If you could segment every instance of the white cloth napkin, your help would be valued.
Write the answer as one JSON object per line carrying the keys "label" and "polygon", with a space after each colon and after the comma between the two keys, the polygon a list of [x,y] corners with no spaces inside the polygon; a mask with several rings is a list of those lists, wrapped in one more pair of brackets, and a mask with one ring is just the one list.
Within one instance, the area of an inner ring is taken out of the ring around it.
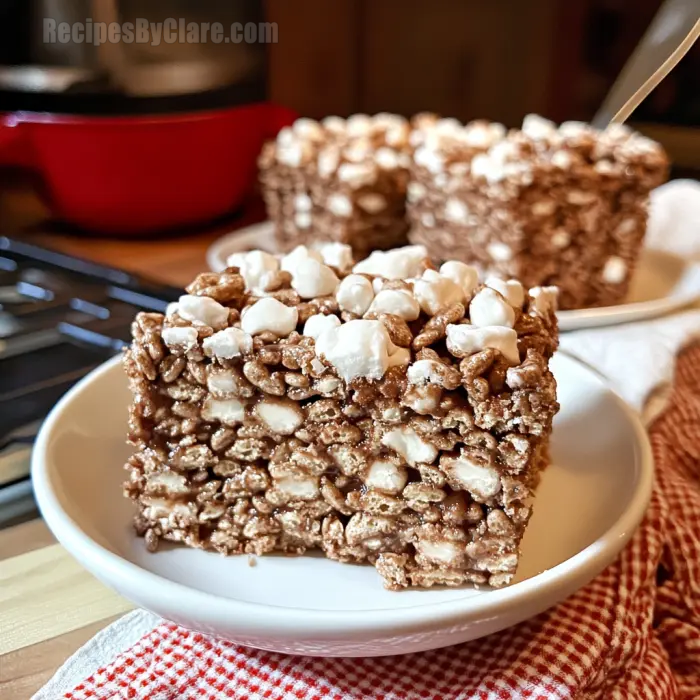
{"label": "white cloth napkin", "polygon": [[[672,382],[676,358],[679,352],[694,339],[700,337],[700,309],[692,309],[649,321],[566,333],[561,335],[561,349],[590,366],[607,378],[612,388],[649,422],[663,409],[665,394]],[[700,183],[687,180],[678,180],[661,187],[653,193],[647,241],[648,246],[680,255],[685,258],[700,260]],[[34,696],[33,700],[56,700],[135,643],[160,622],[159,618],[145,611],[134,611],[101,632],[72,656],[45,687]],[[700,285],[697,291],[700,300]]]}

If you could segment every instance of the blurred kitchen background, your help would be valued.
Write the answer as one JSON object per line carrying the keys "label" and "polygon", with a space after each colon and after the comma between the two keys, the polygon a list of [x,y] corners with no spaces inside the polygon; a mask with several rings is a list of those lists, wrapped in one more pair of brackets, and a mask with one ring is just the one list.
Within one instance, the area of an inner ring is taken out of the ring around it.
{"label": "blurred kitchen background", "polygon": [[[484,117],[516,127],[527,113],[536,112],[557,121],[591,119],[662,2],[655,0],[208,0],[4,0],[0,1],[0,115],[23,111],[96,116],[162,117],[238,107],[269,101],[311,117],[387,111],[409,115],[426,110],[465,120]],[[92,172],[82,180],[78,149],[47,150],[55,134],[45,131],[20,151],[12,128],[0,131],[0,244],[0,296],[0,527],[32,510],[27,457],[40,418],[70,384],[118,349],[137,307],[152,308],[178,290],[143,288],[137,279],[110,276],[97,268],[79,282],[19,248],[9,249],[4,235],[129,270],[144,271],[177,288],[204,267],[204,251],[219,235],[265,216],[260,201],[221,192],[233,202],[227,211],[199,218],[189,211],[187,221],[170,216],[166,230],[121,231],[116,216],[139,220],[141,206],[176,207],[209,193],[244,165],[250,172],[236,176],[254,181],[254,159],[262,137],[255,118],[230,122],[237,133],[223,132],[221,145],[210,129],[188,139],[176,136],[161,149],[157,122],[147,134],[107,148],[77,127],[58,136],[59,146],[67,137],[88,142],[79,155]],[[86,19],[126,22],[142,16],[156,23],[172,16],[194,22],[277,22],[277,44],[192,44],[128,45],[44,44],[43,18],[72,23]],[[674,175],[697,177],[700,172],[700,43],[696,45],[634,115],[632,125],[663,144],[674,162]],[[62,222],[50,200],[70,192],[73,207],[111,205],[113,214],[102,229]],[[160,173],[177,185],[161,203],[147,185],[150,160],[164,163]],[[120,172],[137,157],[145,189],[126,196],[127,179]],[[218,152],[215,172],[206,166],[202,151]],[[71,307],[57,331],[51,313]],[[84,360],[76,356],[74,347],[92,348]],[[59,367],[60,354],[55,347],[66,349],[66,365]],[[50,319],[45,331],[31,319]],[[52,369],[45,377],[36,375],[38,366]],[[85,294],[74,292],[85,281]],[[65,371],[64,383],[54,378]],[[171,172],[180,164],[182,176]]]}

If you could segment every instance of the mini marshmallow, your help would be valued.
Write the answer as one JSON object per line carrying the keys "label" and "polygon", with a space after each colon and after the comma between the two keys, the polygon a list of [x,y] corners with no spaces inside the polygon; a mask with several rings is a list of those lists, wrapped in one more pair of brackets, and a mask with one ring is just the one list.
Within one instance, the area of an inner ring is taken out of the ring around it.
{"label": "mini marshmallow", "polygon": [[407,124],[404,124],[389,128],[385,132],[385,141],[390,146],[398,148],[403,146],[406,144],[409,131]]}
{"label": "mini marshmallow", "polygon": [[221,368],[211,367],[207,377],[207,387],[211,393],[217,397],[222,396],[235,395],[240,389],[240,381],[233,371]]}
{"label": "mini marshmallow", "polygon": [[566,194],[566,201],[577,206],[582,206],[593,203],[598,199],[598,195],[592,192],[581,190],[569,190]]}
{"label": "mini marshmallow", "polygon": [[277,159],[279,163],[286,165],[292,168],[297,168],[307,161],[311,154],[311,150],[308,143],[304,141],[293,141],[287,144],[281,145],[278,142],[277,153]]}
{"label": "mini marshmallow", "polygon": [[364,481],[366,487],[392,494],[396,494],[401,492],[407,483],[407,474],[404,467],[398,466],[389,460],[377,459],[371,463]]}
{"label": "mini marshmallow", "polygon": [[407,321],[414,321],[420,316],[420,306],[413,294],[406,290],[385,290],[379,292],[374,299],[368,310],[368,313],[383,313],[395,315]]}
{"label": "mini marshmallow", "polygon": [[478,272],[475,268],[458,261],[447,261],[440,268],[441,275],[450,279],[458,285],[462,290],[466,300],[470,299],[479,282],[479,277]]}
{"label": "mini marshmallow", "polygon": [[165,315],[166,317],[170,318],[176,314],[177,314],[178,310],[178,303],[176,302],[172,302],[167,305]]}
{"label": "mini marshmallow", "polygon": [[372,118],[366,114],[359,113],[350,116],[346,122],[346,130],[348,135],[352,137],[366,135],[372,130],[373,124]]}
{"label": "mini marshmallow", "polygon": [[356,274],[351,274],[342,280],[336,292],[336,298],[341,309],[360,316],[364,315],[370,306],[374,298],[374,292],[372,284],[367,278]]}
{"label": "mini marshmallow", "polygon": [[394,450],[405,459],[409,465],[414,466],[420,463],[429,464],[433,462],[437,456],[438,452],[434,445],[421,439],[421,437],[412,429],[404,425],[403,427],[394,429],[384,434],[381,441],[383,445]]}
{"label": "mini marshmallow", "polygon": [[634,134],[633,130],[626,124],[613,123],[608,125],[604,131],[604,135],[612,138],[615,140],[625,140],[634,135],[637,138],[644,138]]}
{"label": "mini marshmallow", "polygon": [[245,418],[245,409],[242,403],[237,399],[215,399],[211,397],[207,397],[202,407],[202,416],[205,421],[218,421],[226,425],[232,425],[242,423]]}
{"label": "mini marshmallow", "polygon": [[371,153],[373,149],[371,141],[367,138],[362,138],[348,144],[343,151],[344,158],[351,162],[361,162],[367,159]]}
{"label": "mini marshmallow", "polygon": [[233,327],[222,330],[207,338],[203,342],[204,351],[207,356],[222,359],[231,359],[242,355],[251,352],[253,345],[253,341],[252,336],[239,328]]}
{"label": "mini marshmallow", "polygon": [[266,297],[258,301],[244,312],[241,322],[242,329],[251,335],[255,335],[266,332],[271,332],[280,337],[286,337],[295,329],[298,321],[298,310],[293,307],[288,307],[273,297]]}
{"label": "mini marshmallow", "polygon": [[297,479],[290,476],[275,480],[274,485],[287,496],[303,500],[308,500],[316,498],[319,492],[318,479],[316,478]]}
{"label": "mini marshmallow", "polygon": [[458,184],[466,175],[470,173],[471,169],[470,163],[459,162],[457,163],[452,163],[448,168],[448,172],[452,175],[457,177]]}
{"label": "mini marshmallow", "polygon": [[447,201],[445,208],[445,218],[449,221],[460,224],[468,224],[469,210],[466,204],[460,200],[454,197],[450,197]]}
{"label": "mini marshmallow", "polygon": [[572,164],[573,160],[571,155],[568,151],[560,150],[555,152],[552,156],[551,161],[552,165],[561,169],[568,169]]}
{"label": "mini marshmallow", "polygon": [[324,136],[322,127],[314,120],[306,118],[299,118],[293,123],[292,128],[295,135],[301,138],[316,140],[321,140]]}
{"label": "mini marshmallow", "polygon": [[278,133],[276,139],[276,144],[279,146],[288,146],[292,144],[296,143],[296,138],[292,128],[287,126],[281,129]]}
{"label": "mini marshmallow", "polygon": [[304,326],[303,333],[304,336],[311,337],[315,340],[325,331],[341,325],[341,321],[337,316],[333,315],[316,314],[308,318]]}
{"label": "mini marshmallow", "polygon": [[321,125],[327,130],[333,133],[340,134],[345,133],[346,127],[346,120],[338,116],[332,115],[328,116],[321,120]]}
{"label": "mini marshmallow", "polygon": [[610,256],[607,260],[603,268],[602,275],[603,281],[610,284],[619,284],[625,280],[627,276],[627,264],[620,256]]}
{"label": "mini marshmallow", "polygon": [[274,399],[268,398],[258,403],[255,408],[255,413],[260,420],[274,433],[282,435],[291,435],[299,428],[303,421],[304,417],[297,403],[288,399]]}
{"label": "mini marshmallow", "polygon": [[498,472],[493,467],[477,464],[463,455],[457,458],[442,457],[440,461],[440,465],[450,478],[466,490],[478,501],[482,502],[498,494],[501,489],[501,484]]}
{"label": "mini marshmallow", "polygon": [[186,352],[196,346],[198,341],[198,333],[196,329],[191,327],[171,327],[163,329],[162,334],[163,341],[167,347],[172,348],[181,349]]}
{"label": "mini marshmallow", "polygon": [[229,309],[223,306],[210,297],[202,296],[184,295],[179,298],[178,305],[178,313],[181,318],[208,326],[216,330],[225,327],[228,321]]}
{"label": "mini marshmallow", "polygon": [[558,288],[553,286],[546,287],[536,287],[529,290],[529,294],[533,300],[534,310],[540,315],[548,315],[556,311],[558,296]]}
{"label": "mini marshmallow", "polygon": [[513,256],[513,251],[508,245],[502,242],[495,242],[490,243],[487,247],[487,251],[489,255],[494,261],[503,262],[511,260]]}
{"label": "mini marshmallow", "polygon": [[335,193],[328,197],[326,205],[329,211],[336,216],[346,218],[351,216],[353,211],[353,206],[351,201],[345,194]]}
{"label": "mini marshmallow", "polygon": [[548,140],[557,134],[557,128],[555,123],[540,116],[535,114],[529,114],[523,119],[522,132],[531,138],[538,140]]}
{"label": "mini marshmallow", "polygon": [[460,546],[457,542],[453,542],[445,540],[433,542],[431,541],[419,541],[415,544],[418,553],[427,559],[433,562],[445,564],[453,563],[464,555],[464,543]]}
{"label": "mini marshmallow", "polygon": [[357,201],[358,206],[369,214],[376,214],[386,209],[387,201],[383,195],[375,193],[368,193],[359,197]]}
{"label": "mini marshmallow", "polygon": [[311,258],[321,262],[323,261],[322,255],[319,251],[310,249],[305,246],[301,245],[295,248],[281,259],[279,266],[281,270],[289,272],[293,275],[297,266],[304,260]]}
{"label": "mini marshmallow", "polygon": [[522,284],[516,280],[509,280],[505,281],[499,278],[493,277],[488,277],[485,282],[487,286],[499,292],[508,302],[513,308],[521,309],[525,300],[525,293]]}
{"label": "mini marshmallow", "polygon": [[166,490],[168,496],[177,495],[186,495],[190,493],[190,487],[187,479],[184,475],[173,472],[164,472],[149,475],[147,478],[147,490],[158,489],[162,488]]}
{"label": "mini marshmallow", "polygon": [[587,123],[578,121],[564,121],[559,127],[558,131],[560,135],[566,138],[580,138],[581,136],[591,132],[591,128]]}
{"label": "mini marshmallow", "polygon": [[[248,252],[232,254],[227,260],[227,266],[232,267],[238,267],[245,281],[248,290],[257,295],[264,294],[269,288],[272,282],[276,277],[279,270],[280,264],[276,257],[266,252],[258,250]],[[306,216],[310,219],[310,215],[305,212],[300,212]]]}
{"label": "mini marshmallow", "polygon": [[[340,385],[340,380],[335,377],[329,376],[318,380],[315,385],[315,388],[323,395],[325,395],[334,392]],[[326,367],[315,358],[313,359],[321,365],[321,373]]]}
{"label": "mini marshmallow", "polygon": [[317,243],[312,247],[319,252],[325,264],[334,267],[343,273],[350,270],[353,264],[353,259],[352,248],[346,244],[334,242],[328,242],[324,243]]}
{"label": "mini marshmallow", "polygon": [[337,170],[340,163],[340,150],[335,146],[328,146],[320,151],[317,162],[317,167],[318,173],[322,178],[326,178],[333,174]]}
{"label": "mini marshmallow", "polygon": [[333,271],[329,267],[322,263],[322,254],[317,250],[310,249],[305,246],[297,246],[294,250],[283,258],[281,262],[281,269],[288,272],[292,275],[292,287],[303,298],[308,299],[333,294],[338,284],[338,279]]}
{"label": "mini marshmallow", "polygon": [[384,170],[395,170],[401,166],[401,161],[400,154],[391,148],[383,147],[376,150],[374,157],[374,159],[377,165]]}
{"label": "mini marshmallow", "polygon": [[637,225],[637,221],[632,217],[627,217],[621,221],[618,225],[615,230],[615,236],[623,237],[629,235],[636,229]]}
{"label": "mini marshmallow", "polygon": [[443,158],[436,150],[423,146],[416,150],[414,156],[414,160],[416,164],[424,167],[432,173],[435,174],[443,173],[445,165]]}
{"label": "mini marshmallow", "polygon": [[554,213],[556,208],[556,204],[554,200],[549,198],[547,199],[539,200],[532,205],[531,210],[534,216],[548,216]]}
{"label": "mini marshmallow", "polygon": [[[385,327],[381,322],[372,320],[354,320],[322,333],[316,340],[315,349],[317,356],[325,358],[345,381],[349,382],[356,378],[381,379],[389,367],[399,363],[407,364],[409,352],[401,353],[391,341]],[[392,362],[390,360],[391,356],[399,357]]]}
{"label": "mini marshmallow", "polygon": [[395,114],[387,112],[379,112],[373,116],[373,122],[375,126],[384,129],[390,129],[407,127],[408,123],[405,117]]}
{"label": "mini marshmallow", "polygon": [[435,123],[433,127],[438,134],[453,136],[457,135],[462,131],[463,127],[460,121],[455,118],[440,118]]}
{"label": "mini marshmallow", "polygon": [[424,266],[424,262],[427,257],[426,247],[419,245],[413,245],[386,251],[374,251],[369,257],[355,265],[352,272],[374,275],[388,279],[406,279],[419,276]]}
{"label": "mini marshmallow", "polygon": [[497,292],[493,289],[486,287],[476,294],[470,303],[469,308],[469,312],[470,320],[473,325],[478,327],[491,326],[500,326],[512,328],[515,322],[515,313],[513,307]]}
{"label": "mini marshmallow", "polygon": [[569,246],[571,242],[571,236],[566,230],[562,229],[555,229],[551,237],[551,241],[553,246],[558,249],[563,249]]}
{"label": "mini marshmallow", "polygon": [[339,180],[348,184],[352,187],[356,189],[374,184],[377,174],[374,165],[369,162],[364,163],[344,163],[338,168],[337,175]]}
{"label": "mini marshmallow", "polygon": [[307,212],[311,211],[313,205],[311,199],[309,195],[304,193],[300,193],[294,197],[294,207],[296,211],[300,211]]}
{"label": "mini marshmallow", "polygon": [[506,132],[505,126],[499,123],[477,122],[466,126],[461,136],[461,140],[468,145],[478,148],[489,148],[495,143],[499,141],[505,136]]}
{"label": "mini marshmallow", "polygon": [[503,162],[496,159],[492,158],[487,154],[478,154],[471,160],[471,175],[475,178],[483,177],[491,184],[497,183],[503,180],[506,176],[506,170]]}
{"label": "mini marshmallow", "polygon": [[338,287],[339,281],[332,269],[326,265],[312,258],[308,258],[298,263],[292,272],[292,288],[304,299],[311,299],[330,295],[334,293]]}
{"label": "mini marshmallow", "polygon": [[294,223],[298,229],[307,229],[311,227],[312,222],[312,218],[311,213],[307,212],[296,212],[294,216]]}
{"label": "mini marshmallow", "polygon": [[407,378],[410,384],[418,385],[431,384],[442,385],[442,373],[443,365],[437,361],[433,360],[418,360],[411,365],[407,371]]}
{"label": "mini marshmallow", "polygon": [[416,298],[422,310],[429,315],[435,315],[441,310],[463,300],[464,296],[462,288],[449,278],[443,276],[435,270],[427,269],[423,274],[421,278],[413,282],[413,290]]}
{"label": "mini marshmallow", "polygon": [[407,187],[407,198],[409,202],[414,203],[419,201],[423,199],[427,193],[425,186],[420,183],[416,182],[410,182]]}
{"label": "mini marshmallow", "polygon": [[447,339],[446,343],[448,351],[456,357],[467,357],[488,348],[498,349],[508,362],[514,365],[519,364],[520,360],[517,344],[517,334],[515,330],[501,326],[488,326],[478,327],[466,324],[456,325],[451,324],[446,327]]}

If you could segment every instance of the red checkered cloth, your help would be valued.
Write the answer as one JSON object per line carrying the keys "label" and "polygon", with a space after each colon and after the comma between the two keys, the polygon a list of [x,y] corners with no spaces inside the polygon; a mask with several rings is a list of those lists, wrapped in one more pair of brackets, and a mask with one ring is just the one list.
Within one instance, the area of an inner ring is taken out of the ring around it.
{"label": "red checkered cloth", "polygon": [[700,346],[685,353],[677,368],[677,380],[670,408],[653,426],[651,435],[656,464],[656,481],[650,508],[642,525],[618,560],[586,587],[555,608],[511,629],[458,646],[407,656],[364,659],[329,659],[292,657],[250,649],[187,631],[171,624],[160,625],[129,650],[64,696],[73,700],[89,698],[146,698],[153,700],[256,698],[314,700],[358,698],[405,699],[581,699],[700,699]]}

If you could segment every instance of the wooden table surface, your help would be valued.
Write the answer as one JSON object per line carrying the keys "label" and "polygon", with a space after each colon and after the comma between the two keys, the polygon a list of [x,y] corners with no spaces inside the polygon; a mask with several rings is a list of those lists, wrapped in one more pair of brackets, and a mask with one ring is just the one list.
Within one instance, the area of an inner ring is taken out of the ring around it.
{"label": "wooden table surface", "polygon": [[[26,700],[41,688],[66,659],[100,630],[133,607],[100,583],[80,566],[55,540],[41,520],[33,521],[0,531],[0,699],[5,700]],[[143,274],[176,286],[185,286],[197,272],[206,270],[205,254],[208,247],[219,235],[262,218],[260,206],[251,206],[245,215],[231,222],[212,227],[203,232],[192,232],[155,240],[107,240],[80,235],[40,233],[46,213],[36,195],[22,185],[4,189],[0,194],[0,232],[82,257]],[[26,234],[28,227],[38,232]]]}

